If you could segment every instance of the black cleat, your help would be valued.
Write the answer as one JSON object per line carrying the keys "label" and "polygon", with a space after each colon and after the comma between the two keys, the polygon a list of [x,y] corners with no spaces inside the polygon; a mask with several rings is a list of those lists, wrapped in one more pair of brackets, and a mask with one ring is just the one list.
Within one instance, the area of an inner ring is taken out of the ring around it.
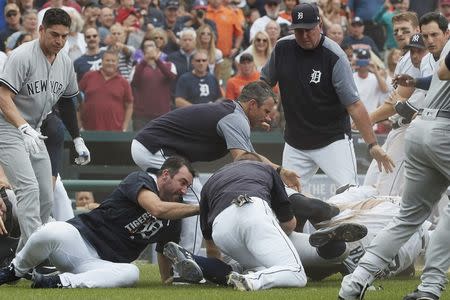
{"label": "black cleat", "polygon": [[416,289],[414,292],[407,295],[402,299],[405,300],[439,300],[439,297],[433,294],[428,292],[420,291]]}
{"label": "black cleat", "polygon": [[14,265],[12,264],[11,264],[7,267],[1,268],[0,271],[0,285],[7,283],[15,283],[22,278],[16,276],[15,273]]}
{"label": "black cleat", "polygon": [[170,260],[173,265],[174,271],[178,273],[180,279],[186,282],[193,283],[200,283],[203,279],[203,273],[201,269],[194,259],[191,253],[182,247],[177,244],[173,242],[168,242],[164,247],[163,254]]}
{"label": "black cleat", "polygon": [[330,241],[339,241],[352,242],[357,241],[363,238],[367,235],[367,227],[363,225],[354,223],[344,223],[328,228],[321,229],[317,231],[310,235],[309,239],[309,243],[314,247],[320,247],[325,245]]}
{"label": "black cleat", "polygon": [[32,279],[32,283],[31,288],[63,288],[63,286],[59,277],[59,275],[52,275],[46,276],[42,274],[36,273],[38,272],[33,272]]}

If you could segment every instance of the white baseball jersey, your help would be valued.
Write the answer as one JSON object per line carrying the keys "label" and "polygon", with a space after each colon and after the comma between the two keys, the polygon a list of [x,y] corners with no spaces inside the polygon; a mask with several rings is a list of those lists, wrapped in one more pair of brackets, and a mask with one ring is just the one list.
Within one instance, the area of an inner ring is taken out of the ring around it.
{"label": "white baseball jersey", "polygon": [[[60,51],[51,65],[43,53],[38,39],[24,44],[12,51],[6,62],[0,77],[0,82],[6,86],[15,94],[14,102],[24,119],[34,128],[39,128],[42,122],[60,97],[65,97],[70,98],[78,94],[78,87],[73,65],[69,57],[64,53]],[[1,112],[0,114],[0,122],[7,122]]]}
{"label": "white baseball jersey", "polygon": [[[431,53],[429,53],[423,57],[421,61],[420,68],[420,77],[425,77],[432,76],[434,72],[437,67],[437,61],[436,61]],[[423,108],[423,104],[427,91],[420,89],[416,88],[413,93],[408,100],[408,102],[416,108],[418,109]]]}

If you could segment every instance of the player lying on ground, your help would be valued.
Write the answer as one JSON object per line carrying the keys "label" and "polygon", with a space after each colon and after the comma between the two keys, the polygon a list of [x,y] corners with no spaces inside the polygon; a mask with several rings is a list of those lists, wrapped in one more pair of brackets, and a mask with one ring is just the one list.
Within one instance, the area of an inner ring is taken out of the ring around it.
{"label": "player lying on ground", "polygon": [[[97,208],[88,213],[80,215],[66,222],[52,222],[44,225],[32,235],[22,250],[18,253],[10,266],[0,269],[0,284],[17,281],[31,269],[48,258],[61,273],[60,275],[44,276],[38,273],[33,273],[32,288],[100,288],[132,286],[139,280],[139,269],[132,263],[149,243],[157,243],[156,249],[160,254],[167,241],[179,241],[180,222],[174,220],[199,214],[199,206],[179,203],[193,180],[194,172],[189,162],[182,158],[174,156],[166,160],[156,175],[141,171],[134,172],[127,176],[106,200]],[[158,259],[161,277],[164,282],[169,277],[170,263],[163,255],[158,254]]]}

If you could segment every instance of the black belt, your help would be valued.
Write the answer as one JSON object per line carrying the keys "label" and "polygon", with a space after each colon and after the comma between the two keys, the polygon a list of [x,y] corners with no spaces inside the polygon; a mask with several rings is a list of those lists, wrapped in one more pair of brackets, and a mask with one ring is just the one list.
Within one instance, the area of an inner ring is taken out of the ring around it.
{"label": "black belt", "polygon": [[[450,111],[440,110],[439,109],[435,115],[437,117],[441,117],[445,118],[450,119]],[[421,109],[418,111],[418,115],[423,115],[423,111],[425,110]]]}

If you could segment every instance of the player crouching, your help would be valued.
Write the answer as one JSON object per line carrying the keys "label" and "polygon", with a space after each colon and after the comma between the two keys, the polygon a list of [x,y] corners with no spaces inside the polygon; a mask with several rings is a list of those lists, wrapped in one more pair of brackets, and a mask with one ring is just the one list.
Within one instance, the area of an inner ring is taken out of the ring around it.
{"label": "player crouching", "polygon": [[62,274],[47,276],[34,272],[32,279],[32,288],[100,288],[127,287],[136,284],[139,278],[139,269],[132,263],[149,243],[157,243],[156,247],[162,281],[168,280],[170,272],[170,263],[161,253],[164,245],[169,241],[179,241],[180,222],[174,220],[199,214],[199,206],[179,203],[193,181],[194,172],[189,162],[181,157],[171,157],[165,161],[160,170],[153,174],[141,171],[132,173],[126,177],[107,199],[97,208],[88,213],[80,215],[66,222],[54,222],[46,224],[34,232],[23,248],[12,261],[11,265],[0,270],[0,285],[19,280],[31,269],[48,258]]}

